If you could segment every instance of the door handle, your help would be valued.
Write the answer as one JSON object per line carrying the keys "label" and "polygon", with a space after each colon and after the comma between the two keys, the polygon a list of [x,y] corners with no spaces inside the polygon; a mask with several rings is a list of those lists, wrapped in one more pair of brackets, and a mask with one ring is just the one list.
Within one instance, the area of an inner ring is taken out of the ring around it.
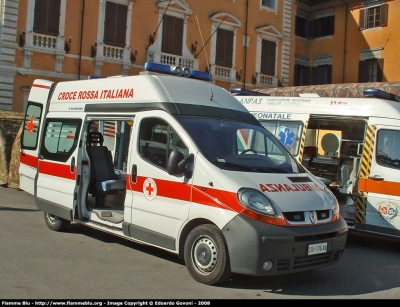
{"label": "door handle", "polygon": [[70,172],[73,173],[74,173],[75,167],[75,157],[73,157],[71,161]]}
{"label": "door handle", "polygon": [[135,164],[132,165],[131,174],[131,179],[132,183],[136,183],[137,179],[137,165]]}
{"label": "door handle", "polygon": [[366,178],[374,180],[375,181],[382,181],[385,179],[379,175],[375,175],[373,176],[369,176]]}

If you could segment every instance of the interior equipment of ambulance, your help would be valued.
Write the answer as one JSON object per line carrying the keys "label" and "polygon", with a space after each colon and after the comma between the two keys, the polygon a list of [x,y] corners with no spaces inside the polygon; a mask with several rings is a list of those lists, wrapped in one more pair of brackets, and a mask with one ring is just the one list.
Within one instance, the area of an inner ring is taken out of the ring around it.
{"label": "interior equipment of ambulance", "polygon": [[43,212],[48,228],[62,232],[72,221],[140,243],[157,247],[175,254],[184,260],[189,273],[196,281],[212,285],[224,282],[234,273],[257,276],[284,274],[317,268],[337,263],[340,259],[345,247],[348,229],[345,220],[340,216],[338,202],[331,191],[296,161],[279,141],[270,133],[225,89],[204,81],[168,75],[141,75],[101,78],[56,83],[40,79],[34,81],[30,90],[21,139],[20,160],[20,188],[33,195],[37,208]]}
{"label": "interior equipment of ambulance", "polygon": [[400,238],[400,98],[394,94],[375,89],[365,89],[363,98],[320,97],[316,94],[303,94],[299,97],[267,96],[250,96],[247,91],[244,95],[238,90],[232,91],[237,99],[259,120],[264,127],[277,137],[296,159],[310,171],[324,181],[331,189],[339,201],[341,214],[345,218],[350,230]]}

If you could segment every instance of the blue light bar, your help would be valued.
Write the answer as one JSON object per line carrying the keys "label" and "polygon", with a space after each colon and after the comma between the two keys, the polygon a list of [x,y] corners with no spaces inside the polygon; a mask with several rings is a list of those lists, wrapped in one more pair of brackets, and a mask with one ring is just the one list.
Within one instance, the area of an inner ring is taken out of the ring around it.
{"label": "blue light bar", "polygon": [[153,63],[149,62],[146,62],[144,65],[144,70],[147,71],[151,71],[163,73],[167,74],[171,74],[171,66],[166,65],[162,64]]}
{"label": "blue light bar", "polygon": [[231,88],[230,91],[232,94],[244,96],[271,96],[268,94],[259,92],[250,90],[235,88]]}
{"label": "blue light bar", "polygon": [[89,75],[87,79],[89,80],[102,78],[104,77],[94,75],[90,75],[90,77]]}
{"label": "blue light bar", "polygon": [[[176,75],[174,68],[176,67],[172,66],[161,64],[149,62],[144,63],[144,70],[146,71],[150,71],[162,73],[167,74]],[[190,73],[187,75],[182,77],[186,77],[207,81],[212,81],[212,79],[211,74],[207,72],[203,72],[195,70],[190,70]],[[184,69],[186,68],[182,68],[180,69]]]}
{"label": "blue light bar", "polygon": [[372,88],[368,88],[363,90],[363,94],[367,96],[372,97],[390,100],[400,102],[400,97],[392,93],[387,92],[382,90]]}
{"label": "blue light bar", "polygon": [[212,81],[212,78],[211,73],[207,72],[203,72],[195,70],[191,70],[191,72],[189,76],[191,78],[198,79],[206,81]]}

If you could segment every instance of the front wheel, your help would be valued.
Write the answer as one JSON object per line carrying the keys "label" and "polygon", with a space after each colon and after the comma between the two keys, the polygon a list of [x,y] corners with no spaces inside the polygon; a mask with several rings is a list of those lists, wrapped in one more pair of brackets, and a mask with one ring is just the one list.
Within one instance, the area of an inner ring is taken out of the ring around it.
{"label": "front wheel", "polygon": [[51,214],[44,212],[44,216],[46,224],[47,225],[49,229],[56,231],[64,231],[69,226],[71,222],[68,220],[63,219]]}
{"label": "front wheel", "polygon": [[231,275],[231,271],[228,251],[226,243],[222,233],[215,225],[207,224],[206,224],[195,227],[189,234],[186,240],[184,248],[184,257],[186,266],[190,274],[196,281],[210,285],[214,285],[225,282]]}

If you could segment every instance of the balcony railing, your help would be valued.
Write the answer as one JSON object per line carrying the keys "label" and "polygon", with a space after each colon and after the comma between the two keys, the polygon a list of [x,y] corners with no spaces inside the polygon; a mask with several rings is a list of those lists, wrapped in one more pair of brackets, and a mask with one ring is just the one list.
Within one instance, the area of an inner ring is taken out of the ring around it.
{"label": "balcony railing", "polygon": [[172,66],[178,66],[190,68],[192,70],[198,70],[199,66],[199,60],[197,59],[191,58],[187,58],[182,56],[169,54],[168,53],[158,52],[148,52],[147,57],[147,61],[153,63],[162,64]]}
{"label": "balcony railing", "polygon": [[40,50],[46,52],[56,52],[58,53],[64,51],[65,45],[65,38],[63,37],[47,35],[31,32],[27,33],[24,33],[21,35],[20,42],[21,47],[29,48],[34,49]]}
{"label": "balcony railing", "polygon": [[50,48],[55,49],[57,45],[57,38],[52,36],[42,35],[34,34],[33,37],[33,45],[39,47]]}
{"label": "balcony railing", "polygon": [[234,68],[225,67],[216,65],[215,64],[211,64],[209,70],[211,74],[213,77],[213,79],[225,81],[236,81],[236,69]]}
{"label": "balcony railing", "polygon": [[265,75],[267,74],[256,73],[255,84],[257,86],[262,88],[277,87],[278,85],[278,78],[275,76]]}
{"label": "balcony railing", "polygon": [[124,48],[113,46],[107,45],[103,45],[103,54],[104,58],[108,59],[112,59],[121,60],[123,59],[124,52]]}

